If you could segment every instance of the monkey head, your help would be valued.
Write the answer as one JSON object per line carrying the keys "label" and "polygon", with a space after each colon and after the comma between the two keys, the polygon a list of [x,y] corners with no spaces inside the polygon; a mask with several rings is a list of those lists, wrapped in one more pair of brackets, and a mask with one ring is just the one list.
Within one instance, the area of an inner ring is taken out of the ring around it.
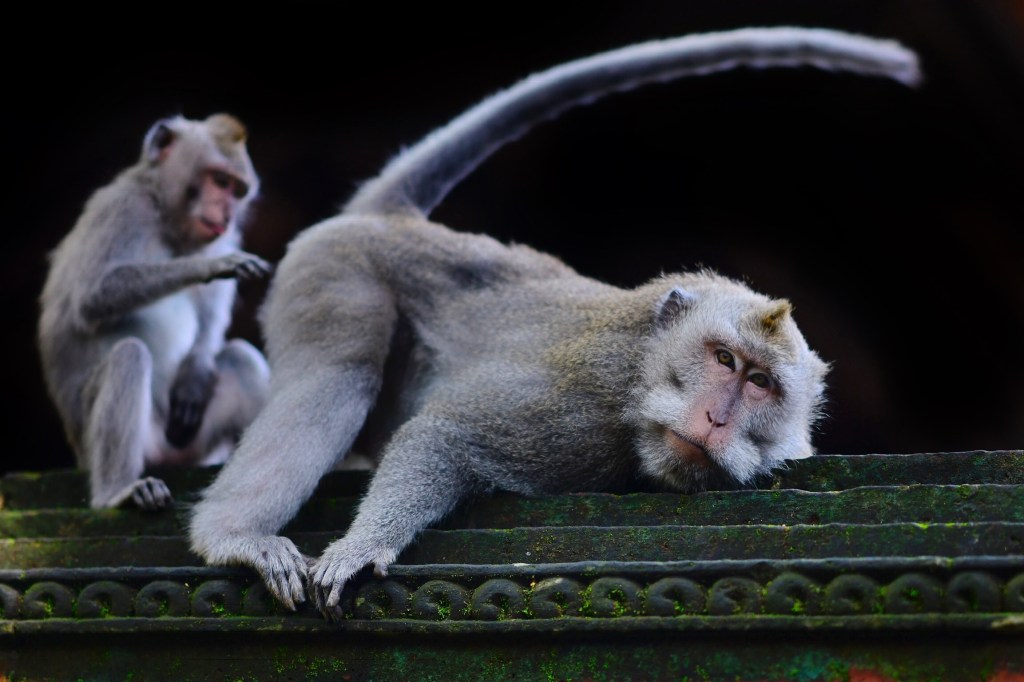
{"label": "monkey head", "polygon": [[770,299],[733,281],[706,271],[659,280],[663,292],[654,309],[654,331],[649,341],[628,419],[637,427],[638,450],[644,472],[682,490],[698,490],[713,482],[745,483],[785,460],[805,458],[813,454],[809,431],[820,415],[827,366],[808,346],[792,318],[789,301]]}
{"label": "monkey head", "polygon": [[174,232],[163,236],[173,245],[187,249],[199,248],[231,231],[242,222],[247,205],[257,193],[258,180],[246,149],[246,130],[238,120],[228,114],[215,114],[202,121],[189,120],[180,116],[161,120],[154,124],[146,135],[143,146],[143,166],[155,177],[154,188],[155,197],[170,219],[165,228]]}

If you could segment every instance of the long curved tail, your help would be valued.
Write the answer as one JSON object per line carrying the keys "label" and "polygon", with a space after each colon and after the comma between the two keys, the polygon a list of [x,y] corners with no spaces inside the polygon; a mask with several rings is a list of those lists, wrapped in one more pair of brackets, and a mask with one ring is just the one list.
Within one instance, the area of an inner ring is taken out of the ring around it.
{"label": "long curved tail", "polygon": [[539,123],[554,118],[570,108],[592,102],[605,95],[652,83],[728,70],[743,66],[757,68],[812,66],[823,69],[890,78],[912,86],[921,80],[916,55],[897,43],[825,29],[781,28],[753,28],[693,35],[638,44],[562,64],[528,77],[511,87],[489,97],[392,159],[379,175],[362,186],[344,208],[345,214],[418,213],[426,215],[466,176],[501,146],[514,140]]}

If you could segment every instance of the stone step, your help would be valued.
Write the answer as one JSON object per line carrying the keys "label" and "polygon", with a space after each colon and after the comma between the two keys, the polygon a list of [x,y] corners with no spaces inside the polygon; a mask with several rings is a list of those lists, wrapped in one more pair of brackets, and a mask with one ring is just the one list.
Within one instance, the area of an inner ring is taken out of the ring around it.
{"label": "stone step", "polygon": [[[689,561],[886,556],[1017,556],[1024,562],[1024,523],[922,523],[716,526],[646,526],[614,527],[596,526],[470,530],[426,530],[397,560],[406,564],[481,564],[558,563],[590,560],[613,561]],[[132,537],[17,538],[0,540],[0,568],[9,569],[98,567],[102,566],[169,567],[202,565],[200,559],[189,551],[187,541],[180,536],[162,537],[148,535]],[[334,532],[290,534],[302,552],[315,556],[341,534]]]}
{"label": "stone step", "polygon": [[[179,505],[163,513],[87,509],[85,474],[73,471],[9,474],[0,484],[0,679],[136,679],[181,681],[216,679],[394,680],[577,679],[918,680],[1013,682],[1024,678],[1024,453],[1018,450],[912,455],[815,456],[741,490],[686,495],[647,491],[624,494],[576,494],[526,498],[500,493],[465,506],[406,550],[383,579],[366,569],[352,579],[342,595],[343,619],[328,623],[308,603],[291,613],[276,603],[249,569],[207,567],[189,551],[184,534],[186,509],[218,469],[178,469],[162,471]],[[286,532],[310,556],[343,534],[370,476],[365,472],[336,472],[327,476]]]}
{"label": "stone step", "polygon": [[[755,489],[795,489],[824,492],[867,486],[923,484],[944,485],[969,484],[1024,484],[1024,450],[916,454],[820,455],[790,463],[787,468],[756,482]],[[31,472],[9,473],[0,480],[1,509],[31,509],[87,506],[87,484],[84,472],[65,470],[41,473]],[[189,469],[175,468],[153,472],[165,479],[179,500],[190,501],[213,479],[219,467]],[[361,471],[338,471],[325,475],[315,496],[332,498],[361,495],[371,474]]]}
{"label": "stone step", "polygon": [[[599,522],[604,526],[699,525],[707,520],[719,525],[809,525],[825,523],[893,523],[897,522],[958,523],[994,521],[1024,522],[1024,485],[988,485],[967,484],[955,486],[917,485],[855,488],[837,492],[809,492],[789,489],[710,492],[690,495],[645,493],[619,495],[590,493],[529,498],[505,494],[482,499],[455,512],[438,529],[585,526]],[[17,538],[167,535],[184,535],[187,522],[185,507],[158,513],[147,513],[132,509],[102,510],[63,508],[0,512],[0,537]],[[330,531],[341,532],[349,525],[357,504],[356,498],[316,498],[306,505],[286,532]]]}

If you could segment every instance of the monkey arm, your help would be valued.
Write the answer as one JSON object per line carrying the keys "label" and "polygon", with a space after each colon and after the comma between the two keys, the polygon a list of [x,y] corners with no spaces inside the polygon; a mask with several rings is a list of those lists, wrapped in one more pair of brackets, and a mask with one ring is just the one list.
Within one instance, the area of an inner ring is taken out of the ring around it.
{"label": "monkey arm", "polygon": [[419,532],[440,520],[454,509],[457,504],[471,494],[488,490],[470,470],[467,451],[473,449],[474,440],[458,422],[422,413],[405,424],[390,443],[350,529],[343,538],[330,544],[309,571],[309,590],[316,607],[327,617],[338,617],[340,596],[345,583],[364,566],[372,564],[377,575],[386,575],[387,568],[412,541]]}
{"label": "monkey arm", "polygon": [[215,261],[201,256],[188,256],[159,262],[145,263],[124,263],[113,266],[100,277],[98,283],[84,294],[80,304],[80,312],[87,323],[97,325],[112,322],[124,315],[192,285],[208,281],[216,274]]}
{"label": "monkey arm", "polygon": [[122,316],[190,286],[227,278],[247,278],[267,275],[273,267],[258,256],[239,251],[213,258],[202,255],[185,256],[157,262],[123,263],[112,266],[99,279],[97,284],[86,291],[80,303],[80,313],[87,324],[96,325],[113,322]]}

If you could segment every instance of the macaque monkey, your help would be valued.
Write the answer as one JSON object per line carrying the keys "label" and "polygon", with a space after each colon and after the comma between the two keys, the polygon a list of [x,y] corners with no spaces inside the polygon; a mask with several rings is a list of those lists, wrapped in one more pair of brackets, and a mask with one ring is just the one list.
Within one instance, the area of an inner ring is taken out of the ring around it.
{"label": "macaque monkey", "polygon": [[157,121],[146,134],[140,160],[91,197],[74,227],[51,254],[49,272],[41,298],[38,341],[47,388],[58,410],[79,467],[89,472],[91,507],[112,507],[131,502],[145,510],[169,506],[172,497],[163,480],[143,476],[145,466],[162,464],[203,465],[224,462],[240,434],[266,402],[270,372],[262,353],[241,338],[225,342],[238,280],[266,276],[271,266],[259,257],[240,250],[240,228],[259,183],[245,147],[246,129],[234,117],[219,113],[199,122],[178,117]]}
{"label": "macaque monkey", "polygon": [[[811,427],[818,416],[828,366],[805,343],[786,300],[772,299],[711,271],[664,275],[630,291],[582,276],[559,260],[521,245],[508,246],[486,236],[455,232],[426,218],[457,182],[502,145],[570,107],[643,84],[737,68],[809,65],[914,83],[918,76],[915,56],[897,44],[822,29],[744,29],[641,44],[568,63],[534,75],[479,104],[392,160],[378,177],[362,186],[340,214],[296,236],[276,274],[262,315],[273,375],[269,404],[243,436],[238,450],[194,507],[190,528],[191,547],[213,565],[239,564],[254,567],[276,597],[291,608],[308,594],[325,617],[338,618],[341,590],[354,574],[370,564],[381,575],[416,535],[471,496],[502,490],[526,495],[628,488],[644,478],[687,492],[721,481],[742,483],[784,461],[812,456]],[[378,467],[349,532],[309,563],[289,539],[276,535],[362,431],[368,442],[383,442]]]}

